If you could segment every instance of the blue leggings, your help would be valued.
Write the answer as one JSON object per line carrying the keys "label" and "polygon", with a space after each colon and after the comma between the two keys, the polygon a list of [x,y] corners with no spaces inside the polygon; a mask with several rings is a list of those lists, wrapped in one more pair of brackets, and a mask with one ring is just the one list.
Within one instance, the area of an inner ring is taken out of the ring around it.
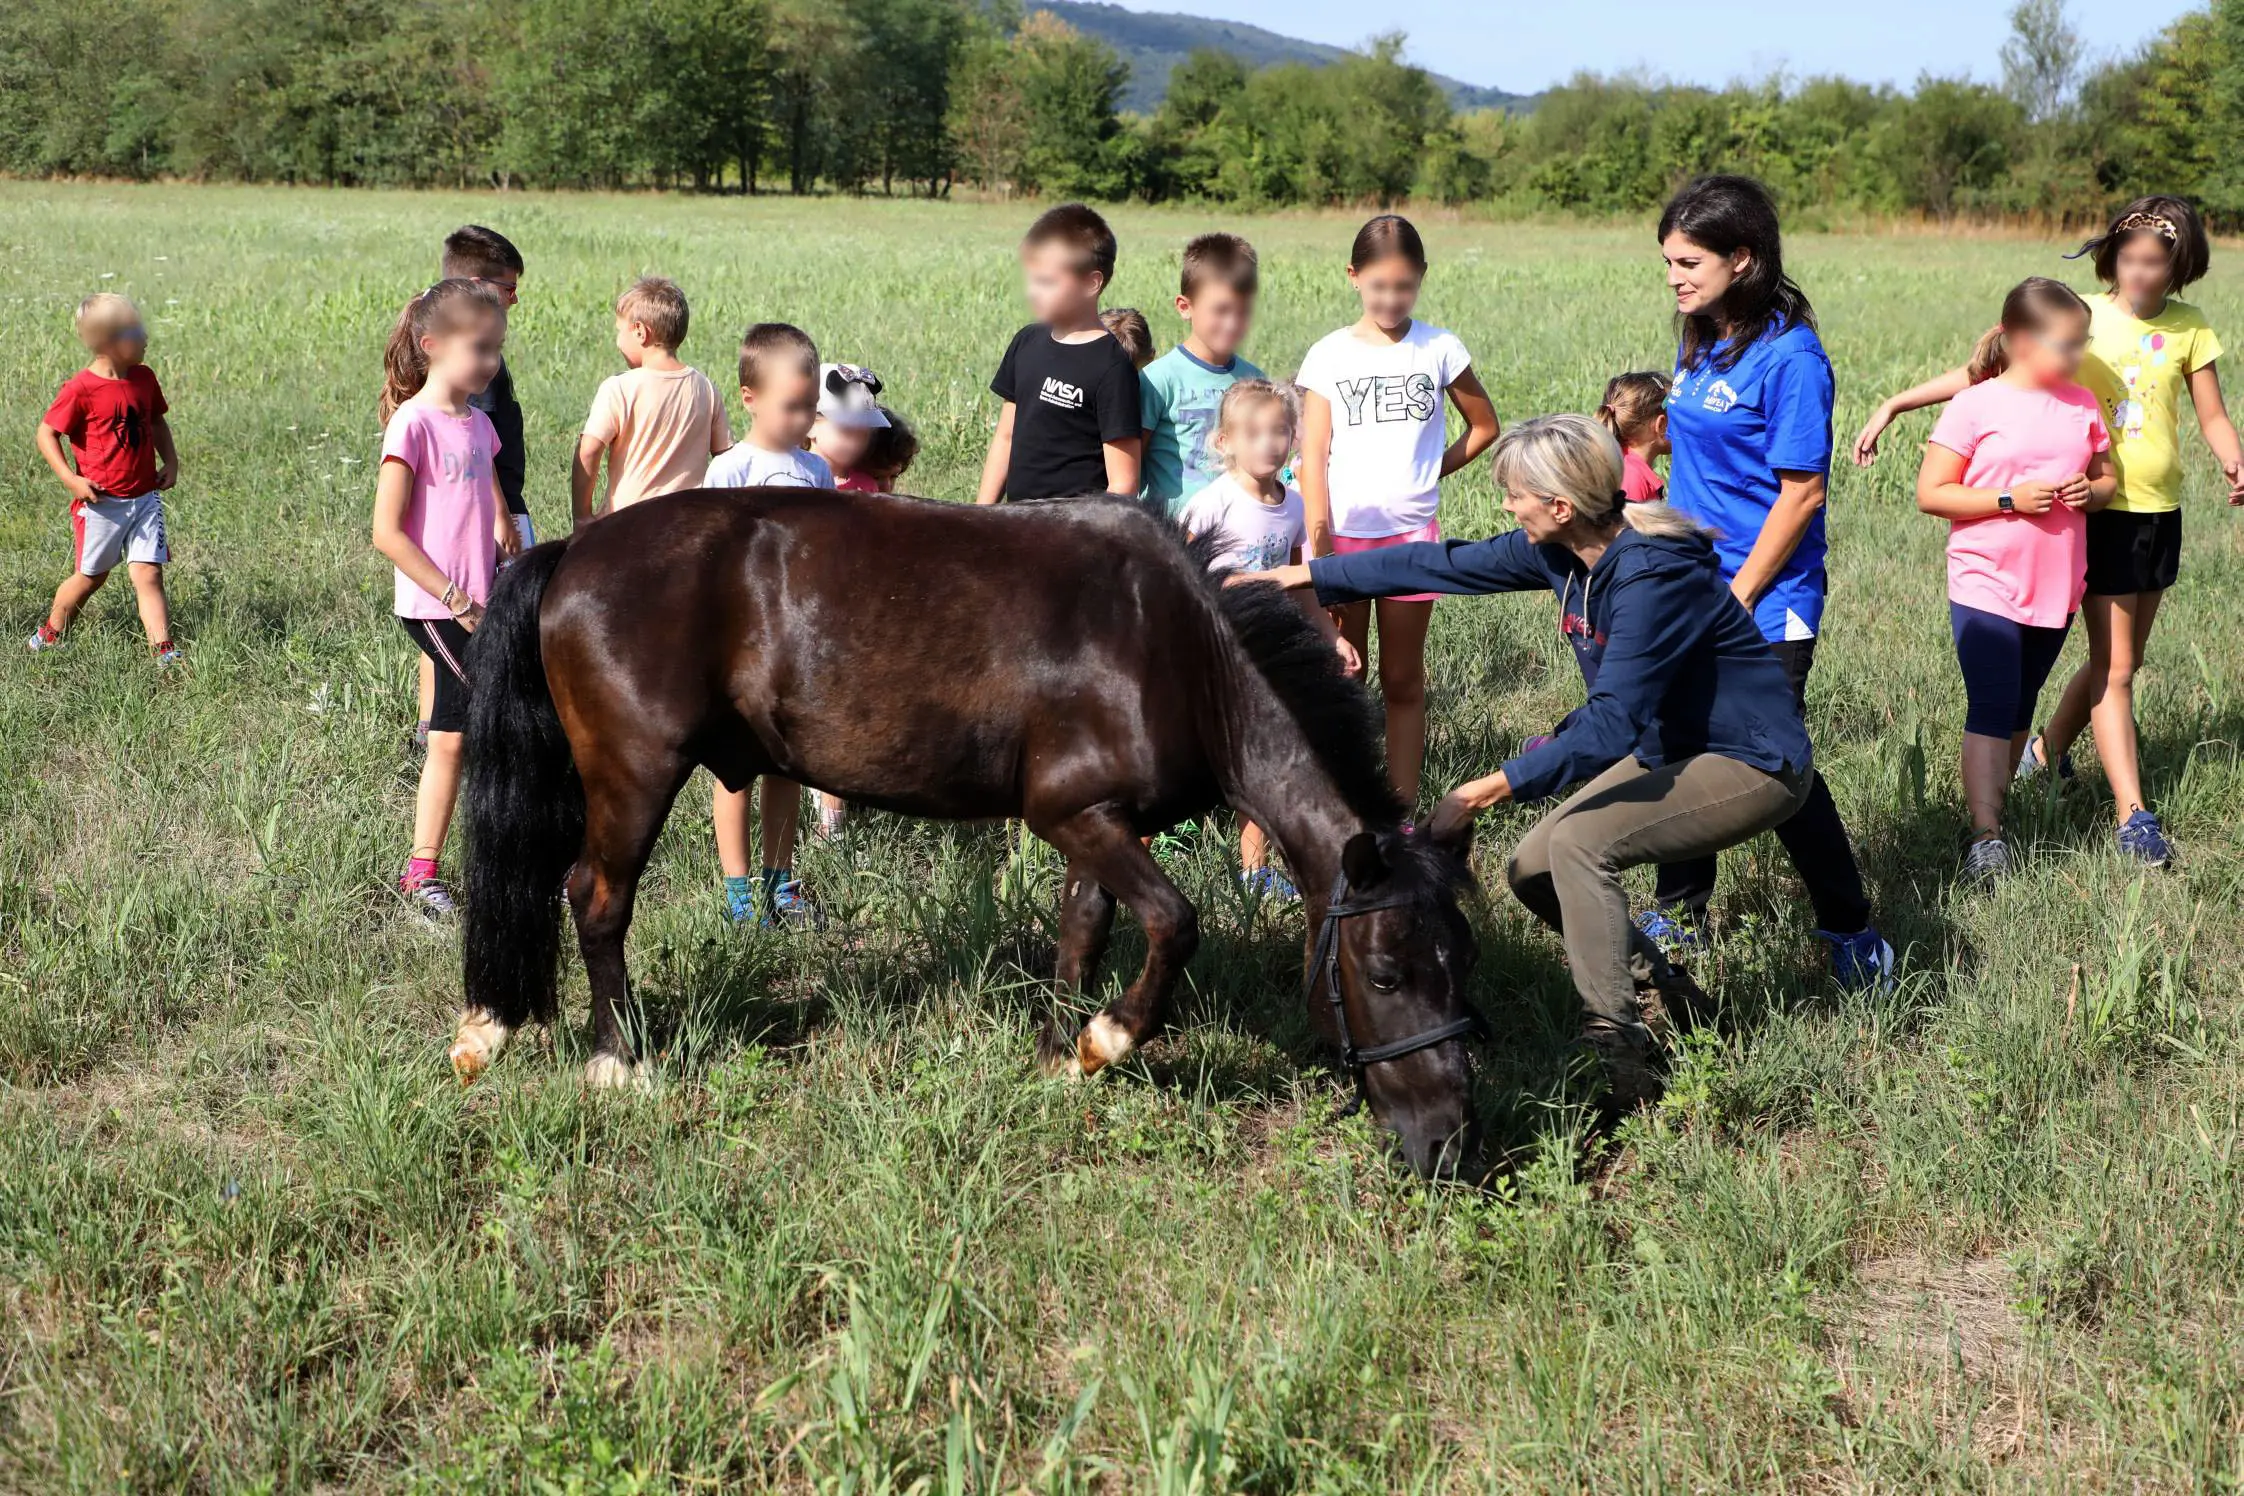
{"label": "blue leggings", "polygon": [[1952,634],[1967,690],[1966,734],[2008,739],[2031,728],[2038,696],[2061,653],[2072,619],[2055,628],[2029,625],[1951,601]]}

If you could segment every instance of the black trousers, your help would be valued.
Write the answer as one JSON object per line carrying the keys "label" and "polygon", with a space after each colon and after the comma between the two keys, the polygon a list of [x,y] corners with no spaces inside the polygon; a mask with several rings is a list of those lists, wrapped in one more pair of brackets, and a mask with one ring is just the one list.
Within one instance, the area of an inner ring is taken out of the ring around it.
{"label": "black trousers", "polygon": [[[1778,826],[1775,832],[1802,879],[1814,908],[1819,928],[1837,934],[1853,934],[1870,926],[1870,903],[1849,838],[1829,790],[1818,771],[1798,812]],[[1658,906],[1702,926],[1717,882],[1717,859],[1711,856],[1660,866],[1654,895]],[[1784,667],[1804,714],[1805,686],[1813,661],[1816,639],[1771,642],[1770,649]]]}

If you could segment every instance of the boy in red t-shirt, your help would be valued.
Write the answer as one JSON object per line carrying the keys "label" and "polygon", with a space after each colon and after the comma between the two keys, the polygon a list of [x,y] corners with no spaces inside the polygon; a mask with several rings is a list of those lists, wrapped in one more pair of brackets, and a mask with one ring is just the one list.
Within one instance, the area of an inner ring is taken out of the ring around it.
{"label": "boy in red t-shirt", "polygon": [[38,449],[72,497],[74,568],[55,594],[49,618],[31,636],[28,647],[35,652],[57,647],[77,614],[120,560],[127,562],[142,619],[158,665],[170,666],[182,657],[171,637],[161,568],[169,559],[161,494],[176,481],[178,460],[165,414],[168,407],[156,377],[145,364],[146,330],[131,299],[103,292],[81,302],[75,317],[78,336],[93,355],[89,366],[66,382],[46,412],[36,437]]}

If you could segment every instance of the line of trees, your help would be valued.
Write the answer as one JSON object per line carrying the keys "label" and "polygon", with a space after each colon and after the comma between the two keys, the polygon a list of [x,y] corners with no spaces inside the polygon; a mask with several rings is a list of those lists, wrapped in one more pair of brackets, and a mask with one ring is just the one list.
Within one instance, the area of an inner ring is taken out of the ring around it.
{"label": "line of trees", "polygon": [[1128,70],[1108,44],[1010,0],[139,0],[14,0],[0,9],[0,171],[21,175],[157,176],[351,185],[525,185],[944,194],[959,180],[990,191],[1269,206],[1424,200],[1518,210],[1637,211],[1660,201],[1682,178],[1716,166],[1757,172],[1793,204],[1878,213],[2091,216],[2114,199],[2154,188],[2197,196],[2221,222],[2244,225],[2244,0],[2210,0],[2133,55],[2089,66],[2061,0],[2018,0],[2000,85],[1928,76],[1908,91],[1824,77],[1705,88],[1585,74],[1542,96],[1532,113],[1455,112],[1394,35],[1334,65],[1249,68],[1221,51],[1198,52],[1172,73],[1164,103],[1149,117],[1121,113]]}

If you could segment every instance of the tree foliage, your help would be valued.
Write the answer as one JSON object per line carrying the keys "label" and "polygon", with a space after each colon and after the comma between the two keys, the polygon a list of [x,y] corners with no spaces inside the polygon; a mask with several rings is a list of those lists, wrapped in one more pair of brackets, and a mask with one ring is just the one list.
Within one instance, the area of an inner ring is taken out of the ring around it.
{"label": "tree foliage", "polygon": [[1540,97],[1531,113],[1455,112],[1437,79],[1405,61],[1399,34],[1330,63],[1258,67],[1207,49],[1176,65],[1151,116],[1122,114],[1129,67],[1108,43],[1009,0],[353,0],[18,0],[0,9],[0,169],[19,174],[157,175],[340,184],[506,184],[943,193],[959,177],[993,191],[1099,198],[1193,199],[1253,206],[1431,201],[1599,212],[1641,212],[1697,172],[1749,170],[1799,206],[1880,213],[2092,216],[2121,197],[2156,189],[2193,195],[2224,225],[2244,224],[2244,0],[2209,0],[2134,54],[2087,68],[2064,0],[2017,0],[1997,86],[1929,75],[1907,91],[1831,78],[1775,79],[1712,90],[1630,76],[1581,75]]}

